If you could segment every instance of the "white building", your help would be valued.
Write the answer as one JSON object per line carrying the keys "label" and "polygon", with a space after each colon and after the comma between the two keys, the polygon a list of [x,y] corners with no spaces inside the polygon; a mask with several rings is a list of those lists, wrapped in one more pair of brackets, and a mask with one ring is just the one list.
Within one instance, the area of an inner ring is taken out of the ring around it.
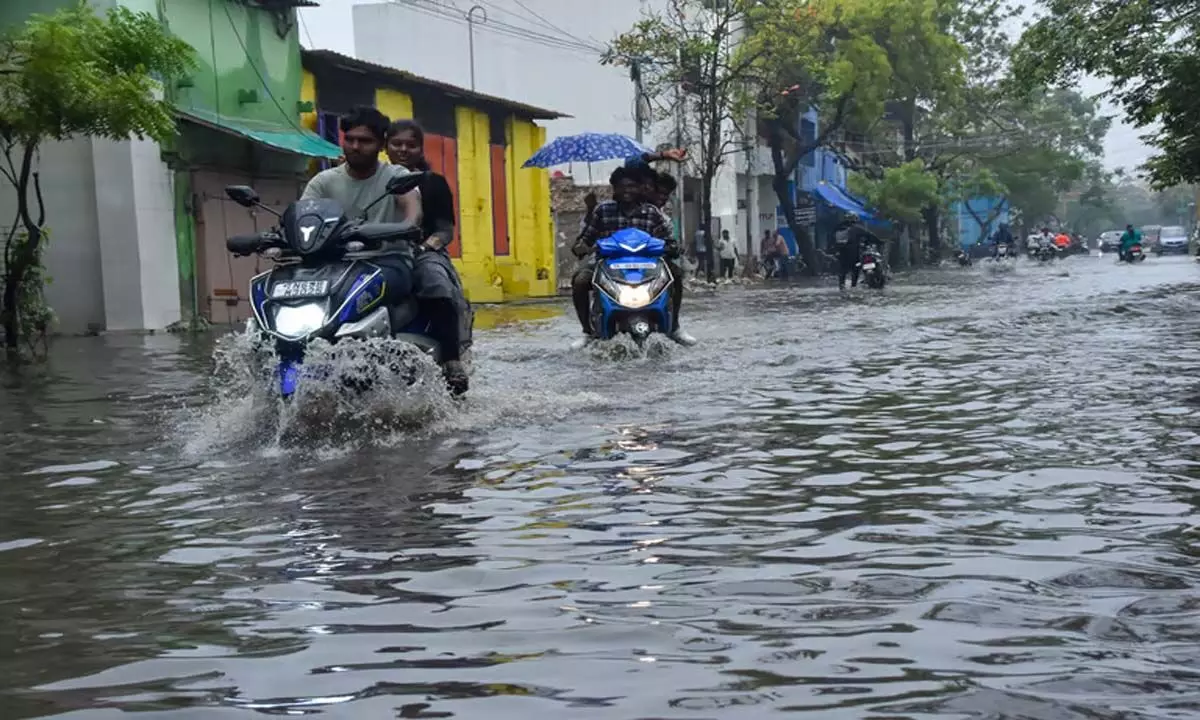
{"label": "white building", "polygon": [[[587,131],[619,133],[635,137],[635,91],[627,68],[603,66],[600,58],[609,41],[635,24],[646,11],[666,5],[665,0],[491,0],[474,6],[470,0],[400,0],[353,6],[355,50],[357,57],[463,87],[475,86],[477,91],[537,106],[554,107],[573,117],[547,123],[548,139]],[[761,237],[761,227],[774,227],[775,203],[771,190],[769,154],[758,152],[752,166],[756,182],[746,183],[746,156],[733,157],[714,184],[713,215],[720,228],[728,229],[744,249],[744,239]],[[559,168],[582,183],[604,183],[616,162]],[[699,214],[698,183],[685,183],[684,234],[692,238]],[[646,129],[644,143],[652,147],[673,141],[673,127],[657,125]]]}

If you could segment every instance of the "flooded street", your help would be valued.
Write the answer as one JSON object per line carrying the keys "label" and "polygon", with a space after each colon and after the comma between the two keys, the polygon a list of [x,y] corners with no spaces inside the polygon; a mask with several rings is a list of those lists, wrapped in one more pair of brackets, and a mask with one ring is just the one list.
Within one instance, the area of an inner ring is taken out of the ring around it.
{"label": "flooded street", "polygon": [[885,291],[840,297],[834,286],[731,289],[688,297],[684,320],[703,344],[647,359],[567,349],[577,330],[560,308],[510,308],[480,318],[497,327],[477,333],[475,385],[463,408],[440,408],[418,429],[362,427],[359,442],[300,448],[272,439],[235,442],[266,423],[212,387],[212,342],[165,336],[63,339],[47,367],[0,387],[5,462],[0,470],[0,718],[144,719],[215,720],[310,714],[324,718],[758,719],[785,712],[824,720],[950,718],[1065,720],[1200,717],[1200,559],[1195,528],[1200,491],[1200,267],[1185,257],[1120,268],[1107,256],[1002,272],[951,269],[900,277]]}

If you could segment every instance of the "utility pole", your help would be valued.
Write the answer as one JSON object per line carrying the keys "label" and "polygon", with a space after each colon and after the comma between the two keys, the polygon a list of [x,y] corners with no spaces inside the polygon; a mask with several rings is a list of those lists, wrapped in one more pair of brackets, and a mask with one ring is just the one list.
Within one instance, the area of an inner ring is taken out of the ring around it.
{"label": "utility pole", "polygon": [[633,57],[630,68],[630,78],[634,84],[635,94],[634,100],[635,138],[640,145],[643,141],[644,137],[644,128],[645,120],[643,110],[644,93],[643,88],[640,61],[641,60]]}
{"label": "utility pole", "polygon": [[[469,50],[470,76],[470,90],[476,91],[475,64],[474,37],[474,26],[476,22],[486,23],[488,19],[486,9],[480,5],[476,4],[471,7],[466,15],[468,26]],[[475,18],[477,12],[481,15],[481,20],[477,21]]]}
{"label": "utility pole", "polygon": [[[681,248],[689,247],[684,237],[685,227],[684,216],[685,164],[686,160],[680,162],[678,168],[678,187],[673,197],[675,233]],[[675,87],[674,130],[674,147],[679,148],[684,147],[683,128],[683,105],[685,96],[681,84],[677,83]]]}

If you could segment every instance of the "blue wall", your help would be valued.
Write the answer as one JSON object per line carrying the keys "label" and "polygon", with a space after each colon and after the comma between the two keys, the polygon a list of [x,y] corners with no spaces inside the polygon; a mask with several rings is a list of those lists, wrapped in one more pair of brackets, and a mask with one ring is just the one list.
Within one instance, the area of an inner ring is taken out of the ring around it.
{"label": "blue wall", "polygon": [[[953,209],[957,219],[960,243],[963,247],[969,247],[991,236],[1001,223],[1009,223],[1009,210],[1006,198],[981,198],[972,198],[965,206],[962,202],[954,204]],[[979,224],[968,210],[968,205],[980,219],[986,219],[999,208],[999,212],[986,229],[986,232],[982,232]]]}

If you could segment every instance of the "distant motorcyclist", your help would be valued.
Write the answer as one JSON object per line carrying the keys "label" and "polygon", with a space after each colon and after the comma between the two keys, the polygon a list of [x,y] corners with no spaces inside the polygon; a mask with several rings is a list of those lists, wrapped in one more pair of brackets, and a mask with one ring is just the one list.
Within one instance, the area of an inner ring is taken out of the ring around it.
{"label": "distant motorcyclist", "polygon": [[864,228],[858,216],[850,216],[843,220],[835,232],[835,251],[838,263],[838,277],[839,289],[845,289],[847,275],[850,275],[851,287],[856,287],[859,279],[862,254],[867,247],[875,248],[882,244],[879,238]]}
{"label": "distant motorcyclist", "polygon": [[998,257],[1000,245],[1004,244],[1011,248],[1013,244],[1013,236],[1007,223],[1000,223],[997,229],[993,234],[991,239],[993,247],[992,254],[993,258]]}
{"label": "distant motorcyclist", "polygon": [[1142,237],[1140,232],[1134,228],[1133,224],[1128,224],[1125,231],[1120,239],[1118,260],[1127,260],[1129,256],[1129,252],[1134,245],[1140,245],[1142,241]]}
{"label": "distant motorcyclist", "polygon": [[[580,261],[572,280],[573,301],[584,336],[573,345],[580,348],[591,340],[593,331],[590,320],[590,305],[593,277],[597,263],[594,247],[597,241],[624,229],[638,229],[664,241],[667,245],[667,257],[677,257],[678,247],[674,240],[671,223],[659,208],[644,199],[643,171],[621,167],[610,175],[613,199],[597,205],[580,234],[573,250]],[[670,337],[682,344],[690,344],[677,327]]]}
{"label": "distant motorcyclist", "polygon": [[1050,247],[1053,243],[1053,234],[1048,227],[1043,227],[1040,233],[1035,234],[1030,237],[1028,241],[1028,252],[1035,254],[1043,248]]}

